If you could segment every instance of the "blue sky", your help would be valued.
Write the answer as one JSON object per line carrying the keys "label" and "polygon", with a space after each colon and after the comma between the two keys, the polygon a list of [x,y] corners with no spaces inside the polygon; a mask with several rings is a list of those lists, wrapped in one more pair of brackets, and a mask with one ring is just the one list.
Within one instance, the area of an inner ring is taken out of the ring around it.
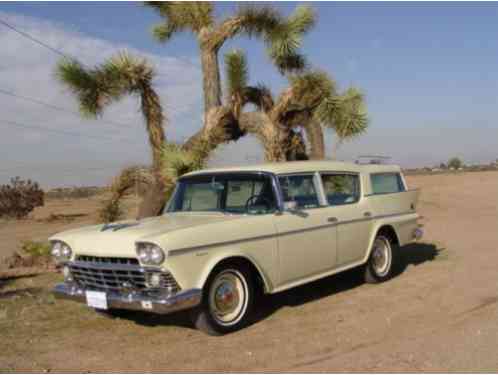
{"label": "blue sky", "polygon": [[[406,166],[434,165],[456,155],[470,163],[491,161],[498,157],[498,3],[342,3],[312,3],[319,17],[317,27],[304,38],[303,49],[313,65],[330,73],[343,89],[352,83],[363,89],[366,94],[371,124],[368,133],[358,140],[346,144],[338,151],[341,159],[354,159],[358,154],[370,153],[390,155],[396,163]],[[167,44],[159,44],[150,37],[150,27],[159,20],[158,16],[138,3],[4,3],[0,4],[0,18],[32,32],[39,38],[92,63],[102,61],[114,49],[127,48],[156,60],[164,73],[160,86],[172,118],[167,133],[172,139],[180,139],[193,133],[200,126],[201,102],[196,40],[188,33],[179,35]],[[32,152],[21,152],[25,139],[18,134],[7,142],[4,136],[0,141],[0,147],[8,151],[8,158],[3,158],[0,170],[0,183],[13,174],[32,176],[47,185],[90,183],[105,183],[108,176],[125,164],[147,162],[148,151],[142,129],[139,124],[130,130],[119,130],[121,135],[144,143],[125,152],[111,141],[104,147],[73,138],[70,146],[60,137],[65,146],[52,145],[49,140],[34,137],[28,147]],[[221,52],[234,48],[244,48],[249,56],[250,76],[253,82],[265,81],[277,93],[285,86],[285,82],[268,62],[262,42],[238,37],[226,45]],[[12,45],[8,57],[31,77],[33,60],[45,58],[48,70],[57,60],[57,56],[49,57],[42,48],[6,30],[1,24],[0,30]],[[28,86],[8,79],[13,76],[1,62],[6,52],[0,50],[0,86],[24,95],[60,101],[69,100],[53,77],[37,85],[35,92]],[[242,163],[260,158],[259,146],[254,140],[246,139],[239,144],[221,147],[212,160],[216,164]],[[24,102],[22,123],[74,129],[86,134],[97,134],[99,123],[93,129],[83,121],[65,119],[60,125],[51,123],[51,117],[27,116],[40,109]],[[119,106],[103,116],[112,121],[139,122],[139,117],[131,99],[125,104],[134,110],[126,116]],[[8,97],[0,97],[4,107],[12,109],[0,116],[0,120],[19,120],[19,108],[10,106]],[[63,178],[56,173],[58,165],[72,171],[75,163],[81,169],[77,176]],[[217,15],[228,14],[238,5],[231,3],[216,4]],[[274,3],[286,13],[290,13],[297,3]],[[109,164],[109,169],[98,173],[89,169]],[[330,152],[333,136],[331,132],[327,137],[327,146]],[[66,107],[77,110],[76,102],[64,102]],[[61,151],[45,152],[47,143],[50,149],[61,147]],[[1,133],[15,130],[0,126]],[[93,44],[103,46],[90,52]],[[51,176],[49,182],[42,179]],[[88,49],[82,48],[88,42]]]}

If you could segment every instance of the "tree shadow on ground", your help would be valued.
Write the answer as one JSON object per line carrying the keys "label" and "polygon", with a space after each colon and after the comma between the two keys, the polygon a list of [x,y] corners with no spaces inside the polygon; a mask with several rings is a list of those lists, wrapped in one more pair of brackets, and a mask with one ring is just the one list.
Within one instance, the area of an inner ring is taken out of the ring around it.
{"label": "tree shadow on ground", "polygon": [[[353,269],[275,294],[259,296],[254,314],[254,321],[260,321],[270,316],[283,307],[294,307],[353,289],[364,284],[362,267],[358,267]],[[149,326],[161,326],[165,325],[178,326],[192,328],[188,311],[180,312],[167,315],[160,315],[142,312],[128,311],[117,311],[112,314],[120,318],[132,320],[138,324]],[[417,266],[421,264],[435,260],[442,249],[438,249],[434,244],[420,243],[414,243],[400,249],[399,264],[394,274],[394,278],[404,272],[409,265]]]}

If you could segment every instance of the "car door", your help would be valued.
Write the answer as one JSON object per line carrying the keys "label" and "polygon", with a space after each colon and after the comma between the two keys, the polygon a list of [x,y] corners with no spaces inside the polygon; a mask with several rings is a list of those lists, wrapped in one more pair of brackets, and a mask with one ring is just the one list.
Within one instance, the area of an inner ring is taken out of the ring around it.
{"label": "car door", "polygon": [[296,174],[279,177],[280,188],[283,196],[284,206],[296,205],[293,209],[286,209],[282,214],[275,216],[275,225],[277,230],[278,238],[280,285],[288,284],[329,270],[334,267],[336,258],[336,229],[334,223],[328,222],[326,213],[323,208],[323,200],[320,196],[319,175],[310,173],[308,174]]}
{"label": "car door", "polygon": [[328,206],[325,210],[330,218],[334,218],[337,223],[337,267],[339,267],[358,262],[364,257],[368,249],[369,235],[371,232],[372,220],[370,220],[370,212],[367,199],[362,199],[361,194],[361,182],[360,175],[356,173],[339,173],[321,173],[322,185]]}

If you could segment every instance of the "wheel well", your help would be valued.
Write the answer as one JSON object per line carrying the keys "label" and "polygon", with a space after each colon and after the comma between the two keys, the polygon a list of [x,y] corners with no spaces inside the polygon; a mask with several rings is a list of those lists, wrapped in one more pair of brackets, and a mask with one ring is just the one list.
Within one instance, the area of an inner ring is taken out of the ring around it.
{"label": "wheel well", "polygon": [[261,274],[257,268],[253,263],[253,262],[246,258],[241,256],[235,256],[233,257],[226,258],[217,263],[210,273],[210,275],[217,269],[231,265],[234,266],[241,266],[245,267],[250,270],[252,277],[253,275],[254,286],[257,290],[264,293],[266,289],[265,283],[263,278]]}
{"label": "wheel well", "polygon": [[386,237],[390,240],[393,245],[399,246],[399,240],[397,235],[393,227],[389,225],[384,225],[378,230],[377,235],[382,235]]}

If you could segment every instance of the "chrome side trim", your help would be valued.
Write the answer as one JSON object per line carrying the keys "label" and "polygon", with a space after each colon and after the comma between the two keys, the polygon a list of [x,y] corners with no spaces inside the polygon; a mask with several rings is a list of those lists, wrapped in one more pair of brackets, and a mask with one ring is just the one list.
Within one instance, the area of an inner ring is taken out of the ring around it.
{"label": "chrome side trim", "polygon": [[[306,232],[330,227],[334,227],[353,223],[393,217],[399,216],[403,216],[416,213],[415,211],[408,211],[403,213],[397,214],[380,215],[344,221],[340,221],[312,227],[284,232],[241,239],[217,242],[209,244],[177,249],[171,250],[168,252],[168,256],[176,256],[191,252],[218,246],[225,246],[234,244],[271,238]],[[415,220],[411,218],[407,220]]]}
{"label": "chrome side trim", "polygon": [[419,191],[420,189],[416,188],[418,189],[413,189],[396,192],[380,193],[373,193],[364,195],[364,197],[370,197],[386,195],[393,194],[403,194],[403,193]]}
{"label": "chrome side trim", "polygon": [[[190,289],[173,295],[162,295],[152,296],[139,293],[129,293],[107,292],[106,293],[108,307],[111,309],[122,309],[144,311],[152,312],[160,314],[166,314],[194,307],[200,304],[202,299],[202,289]],[[66,283],[56,284],[53,292],[56,298],[61,299],[67,299],[82,303],[86,303],[86,290],[73,284]]]}

